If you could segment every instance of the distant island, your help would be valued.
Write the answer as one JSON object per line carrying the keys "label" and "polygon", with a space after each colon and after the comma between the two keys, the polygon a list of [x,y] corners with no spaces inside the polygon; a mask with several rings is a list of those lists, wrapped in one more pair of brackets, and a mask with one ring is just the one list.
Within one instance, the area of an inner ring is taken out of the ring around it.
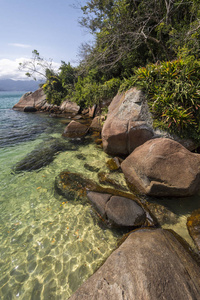
{"label": "distant island", "polygon": [[41,82],[40,81],[28,80],[18,80],[6,79],[2,79],[4,80],[0,80],[0,91],[34,91],[38,89],[39,88],[39,84],[41,84]]}

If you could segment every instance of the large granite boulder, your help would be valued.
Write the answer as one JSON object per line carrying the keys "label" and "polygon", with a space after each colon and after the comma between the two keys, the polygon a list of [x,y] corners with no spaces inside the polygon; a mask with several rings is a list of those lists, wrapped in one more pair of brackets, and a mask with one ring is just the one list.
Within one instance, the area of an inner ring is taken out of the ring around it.
{"label": "large granite boulder", "polygon": [[187,226],[189,233],[197,247],[200,252],[200,209],[197,209],[188,217],[187,222]]}
{"label": "large granite boulder", "polygon": [[157,138],[149,141],[137,148],[122,162],[121,167],[124,174],[128,182],[133,189],[135,188],[142,193],[153,196],[189,196],[197,193],[200,187],[200,155],[192,153],[176,141],[164,138]]}
{"label": "large granite boulder", "polygon": [[64,113],[71,114],[69,115],[74,116],[78,114],[80,110],[80,106],[79,106],[75,103],[68,100],[66,100],[61,104],[60,109],[62,113]]}
{"label": "large granite boulder", "polygon": [[139,89],[133,88],[125,93],[119,94],[114,98],[109,107],[107,118],[104,124],[102,131],[102,138],[104,151],[110,154],[117,155],[127,155],[133,151],[134,149],[153,137],[152,120],[144,94]]}
{"label": "large granite boulder", "polygon": [[152,138],[159,137],[164,137],[172,139],[177,141],[189,150],[191,151],[197,148],[197,146],[193,140],[187,139],[183,139],[175,135],[168,132],[153,128],[153,120],[144,93],[136,88],[133,88],[122,94],[117,94],[112,101],[109,107],[107,118],[104,124],[102,131],[102,137],[103,147],[104,151],[112,155],[128,155],[136,148]]}
{"label": "large granite boulder", "polygon": [[34,92],[33,93],[29,92],[23,95],[17,104],[14,105],[13,109],[18,110],[24,110],[25,107],[33,107],[39,110],[43,107],[46,107],[47,105],[47,103],[46,96],[42,88],[40,88]]}
{"label": "large granite boulder", "polygon": [[133,232],[118,249],[114,251],[106,261],[69,299],[72,300],[123,300],[123,299],[130,300],[138,299],[139,300],[157,300],[164,299],[189,300],[187,299],[195,300],[199,299],[200,291],[200,268],[191,256],[170,231],[159,229],[150,230],[148,229],[142,229]]}

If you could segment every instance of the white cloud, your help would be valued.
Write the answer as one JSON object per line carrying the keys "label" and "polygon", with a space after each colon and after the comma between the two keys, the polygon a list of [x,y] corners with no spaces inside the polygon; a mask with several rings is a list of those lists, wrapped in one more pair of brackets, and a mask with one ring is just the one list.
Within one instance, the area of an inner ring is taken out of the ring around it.
{"label": "white cloud", "polygon": [[30,48],[31,46],[31,45],[16,43],[11,43],[7,45],[21,48]]}
{"label": "white cloud", "polygon": [[[26,61],[30,61],[30,59],[24,58],[22,58],[24,57],[13,60],[7,59],[0,59],[0,79],[5,79],[22,80],[26,80],[29,78],[24,74],[28,71],[24,70],[24,71],[19,70],[19,63],[22,63]],[[56,72],[57,71],[60,65],[59,63],[54,63],[53,61],[52,66]]]}

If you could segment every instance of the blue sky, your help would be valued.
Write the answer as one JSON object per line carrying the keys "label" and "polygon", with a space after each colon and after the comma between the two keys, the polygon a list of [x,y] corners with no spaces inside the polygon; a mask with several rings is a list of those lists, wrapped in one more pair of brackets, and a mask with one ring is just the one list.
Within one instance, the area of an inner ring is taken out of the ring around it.
{"label": "blue sky", "polygon": [[32,55],[32,50],[37,49],[42,57],[48,58],[52,58],[55,63],[60,63],[61,60],[75,64],[78,59],[77,55],[80,44],[92,40],[92,38],[90,34],[78,24],[78,19],[82,16],[82,12],[80,9],[72,7],[78,3],[84,4],[87,0],[11,0],[0,0],[0,79],[6,78],[19,79],[24,79],[24,74],[18,71],[18,64],[24,59],[30,58]]}

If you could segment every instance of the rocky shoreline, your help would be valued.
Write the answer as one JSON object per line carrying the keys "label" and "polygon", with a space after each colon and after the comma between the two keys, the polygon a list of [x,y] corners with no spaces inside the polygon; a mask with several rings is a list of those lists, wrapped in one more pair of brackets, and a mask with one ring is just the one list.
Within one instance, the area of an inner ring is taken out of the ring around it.
{"label": "rocky shoreline", "polygon": [[[196,148],[194,141],[182,139],[154,129],[151,116],[145,96],[141,91],[134,88],[125,93],[117,95],[110,104],[106,121],[104,116],[100,115],[100,110],[97,106],[81,111],[79,106],[67,100],[59,107],[48,104],[42,88],[33,93],[26,93],[12,109],[28,112],[39,112],[47,113],[54,117],[71,118],[72,120],[64,130],[63,137],[74,138],[81,138],[92,131],[97,144],[102,145],[104,151],[115,157],[108,162],[109,173],[99,175],[99,184],[85,178],[79,174],[74,174],[64,171],[56,178],[55,185],[57,191],[67,197],[81,197],[86,194],[88,199],[103,222],[108,226],[120,228],[128,232],[132,231],[119,248],[115,250],[99,270],[80,287],[70,299],[182,299],[200,299],[200,269],[198,264],[188,251],[177,238],[175,234],[160,228],[161,225],[151,205],[141,202],[140,194],[159,197],[183,197],[198,194],[200,187],[200,155],[190,152]],[[192,214],[187,223],[190,234],[200,251],[199,235],[200,221],[199,211]],[[119,171],[123,173],[127,181],[127,190],[123,190],[110,175]],[[55,152],[62,148],[64,152],[66,147],[62,144],[59,149],[58,142],[54,141],[54,146],[46,160],[49,164]],[[18,167],[18,171],[22,170],[30,158],[26,158]],[[39,169],[41,165],[32,161]]]}

